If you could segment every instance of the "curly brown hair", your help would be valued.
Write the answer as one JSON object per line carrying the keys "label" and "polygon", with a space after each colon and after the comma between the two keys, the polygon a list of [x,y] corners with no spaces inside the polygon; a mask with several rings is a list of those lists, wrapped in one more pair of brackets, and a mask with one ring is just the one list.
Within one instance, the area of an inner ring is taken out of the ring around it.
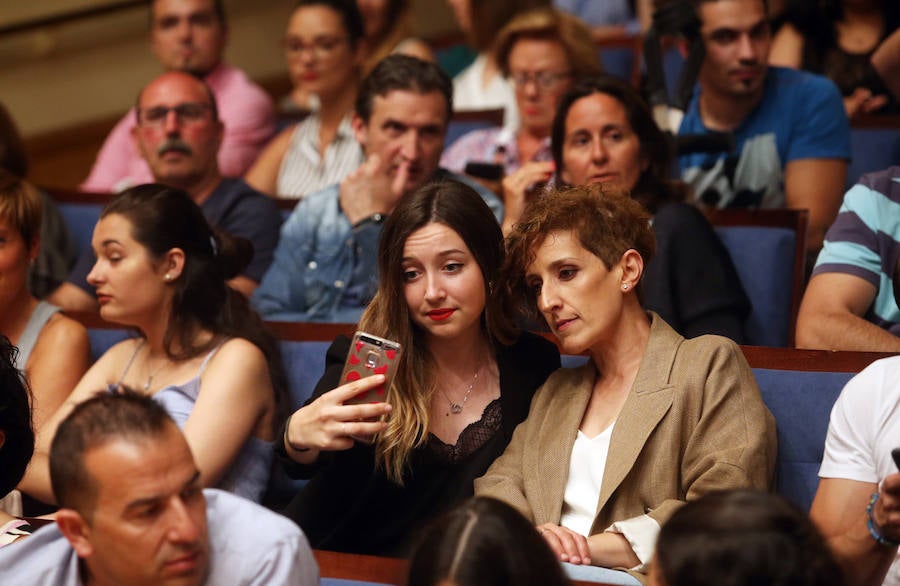
{"label": "curly brown hair", "polygon": [[[573,232],[582,246],[600,259],[609,270],[613,267],[627,250],[633,249],[640,254],[646,266],[655,253],[656,243],[650,222],[651,216],[641,204],[630,196],[628,191],[610,184],[598,184],[586,186],[559,186],[531,203],[506,239],[507,253],[502,272],[501,281],[508,303],[514,306],[529,319],[540,318],[536,302],[526,283],[526,269],[535,259],[536,251],[552,232]],[[643,302],[642,286],[638,281],[636,288],[638,299]]]}

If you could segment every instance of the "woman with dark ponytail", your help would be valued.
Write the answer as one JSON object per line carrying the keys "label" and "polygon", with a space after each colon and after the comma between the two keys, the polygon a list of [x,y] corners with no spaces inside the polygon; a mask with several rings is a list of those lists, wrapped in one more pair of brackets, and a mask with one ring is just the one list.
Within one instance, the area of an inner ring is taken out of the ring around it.
{"label": "woman with dark ponytail", "polygon": [[[151,395],[163,404],[182,427],[200,471],[203,486],[216,486],[259,502],[267,482],[272,453],[273,423],[286,385],[276,344],[244,298],[225,283],[245,268],[252,255],[252,244],[212,230],[201,212],[185,192],[152,183],[129,189],[112,200],[103,210],[91,242],[98,259],[87,279],[96,289],[102,318],[138,329],[141,336],[121,342],[105,353],[82,379],[71,396],[50,421],[36,448],[38,453],[47,452],[57,425],[75,405],[105,387],[110,393],[125,387]],[[46,461],[37,457],[21,487],[42,500],[52,499]]]}

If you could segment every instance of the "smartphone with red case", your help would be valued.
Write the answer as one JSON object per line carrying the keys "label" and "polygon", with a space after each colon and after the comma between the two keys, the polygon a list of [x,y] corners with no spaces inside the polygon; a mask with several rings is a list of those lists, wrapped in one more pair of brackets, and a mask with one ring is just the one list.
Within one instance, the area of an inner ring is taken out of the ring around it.
{"label": "smartphone with red case", "polygon": [[349,383],[376,374],[382,374],[386,377],[384,384],[369,390],[347,400],[344,404],[360,404],[382,402],[386,401],[386,394],[394,376],[402,351],[401,345],[397,342],[389,340],[358,330],[353,337],[350,349],[341,375],[340,384]]}

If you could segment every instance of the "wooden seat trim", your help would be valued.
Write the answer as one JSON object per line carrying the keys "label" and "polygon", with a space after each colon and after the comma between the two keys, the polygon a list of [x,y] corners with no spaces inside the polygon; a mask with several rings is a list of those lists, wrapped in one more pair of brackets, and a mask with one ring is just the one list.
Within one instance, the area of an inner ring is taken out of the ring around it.
{"label": "wooden seat trim", "polygon": [[[321,577],[372,582],[402,586],[406,586],[409,564],[408,560],[376,556],[343,553],[321,550],[312,550],[318,563]],[[572,580],[572,583],[578,586],[609,586],[602,583]]]}
{"label": "wooden seat trim", "polygon": [[[751,368],[819,372],[858,372],[876,360],[896,355],[892,353],[816,350],[789,348],[775,348],[744,345],[740,347]],[[265,324],[279,340],[301,342],[305,341],[318,342],[329,342],[339,335],[351,335],[358,329],[355,323],[319,323],[266,321]],[[119,324],[103,320],[97,312],[66,312],[69,316],[78,321],[87,328],[96,329],[129,329]],[[550,333],[542,331],[539,335],[558,345],[558,340]]]}

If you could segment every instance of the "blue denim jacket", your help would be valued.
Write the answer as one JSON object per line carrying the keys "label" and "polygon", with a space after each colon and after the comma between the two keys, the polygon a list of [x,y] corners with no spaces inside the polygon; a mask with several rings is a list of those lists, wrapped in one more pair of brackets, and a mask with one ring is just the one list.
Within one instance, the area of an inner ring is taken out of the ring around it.
{"label": "blue denim jacket", "polygon": [[[374,295],[378,287],[377,254],[382,223],[368,222],[353,228],[339,207],[339,185],[335,184],[303,198],[283,226],[273,262],[253,296],[252,305],[267,320],[356,323],[365,307]],[[467,178],[438,169],[434,180],[446,178],[457,180],[475,188],[501,222],[504,208],[496,195]]]}

